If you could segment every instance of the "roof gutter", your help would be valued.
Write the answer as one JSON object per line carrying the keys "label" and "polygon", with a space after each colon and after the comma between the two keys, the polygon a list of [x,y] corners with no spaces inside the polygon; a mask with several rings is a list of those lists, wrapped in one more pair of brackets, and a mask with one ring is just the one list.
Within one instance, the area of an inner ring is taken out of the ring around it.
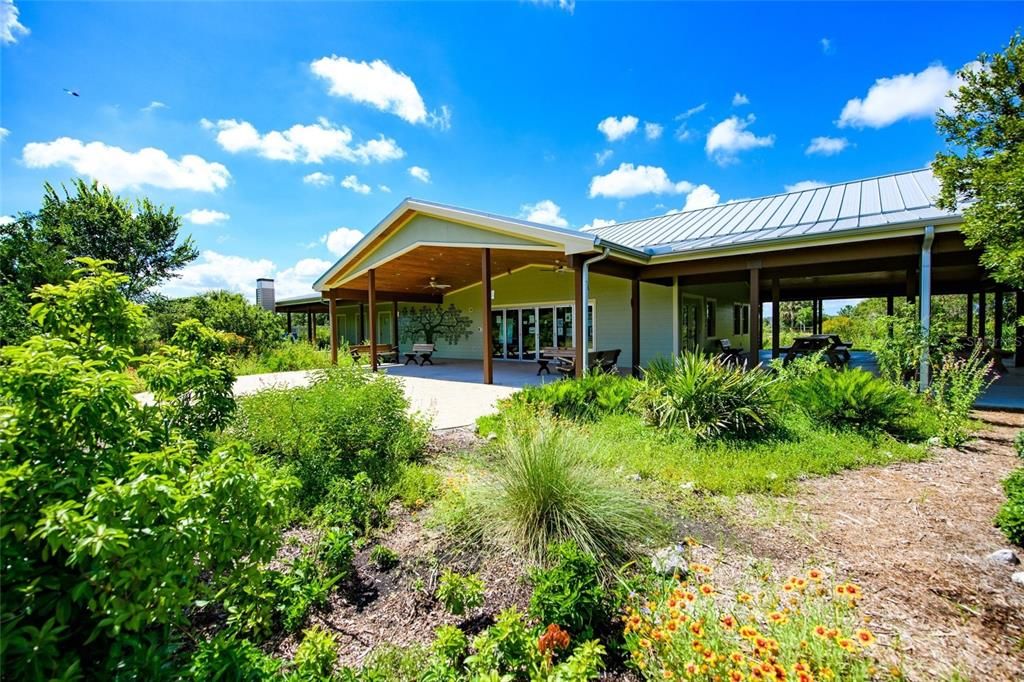
{"label": "roof gutter", "polygon": [[923,344],[919,365],[919,382],[920,392],[924,393],[929,388],[929,369],[930,351],[929,347],[930,327],[930,311],[932,254],[931,250],[935,235],[935,229],[933,225],[927,225],[924,229],[924,234],[921,251],[919,296],[920,300],[920,318],[921,336]]}
{"label": "roof gutter", "polygon": [[610,252],[610,248],[605,246],[602,253],[589,259],[583,261],[582,268],[582,299],[581,310],[576,313],[581,316],[582,338],[577,340],[581,349],[582,367],[587,368],[589,364],[588,359],[587,334],[589,318],[589,266],[593,264],[608,258]]}

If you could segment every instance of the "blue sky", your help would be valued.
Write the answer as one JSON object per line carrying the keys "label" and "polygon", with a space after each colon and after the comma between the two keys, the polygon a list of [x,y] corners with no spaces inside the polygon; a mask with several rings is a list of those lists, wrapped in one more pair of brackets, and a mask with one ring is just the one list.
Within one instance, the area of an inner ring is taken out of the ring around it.
{"label": "blue sky", "polygon": [[33,2],[0,0],[0,146],[0,216],[38,208],[42,184],[84,175],[98,178],[125,195],[145,195],[190,216],[186,224],[204,254],[167,293],[226,287],[252,295],[256,276],[277,277],[280,295],[303,293],[328,264],[407,195],[571,227],[640,217],[776,192],[806,181],[827,183],[925,166],[940,146],[930,114],[955,82],[955,71],[983,52],[1001,49],[1024,17],[1015,3],[720,4],[514,3],[279,3]]}

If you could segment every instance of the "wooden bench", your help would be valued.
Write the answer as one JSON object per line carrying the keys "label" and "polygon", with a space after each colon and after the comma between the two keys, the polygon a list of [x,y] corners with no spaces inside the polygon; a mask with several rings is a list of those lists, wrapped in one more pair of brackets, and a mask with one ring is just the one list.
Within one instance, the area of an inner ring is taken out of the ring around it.
{"label": "wooden bench", "polygon": [[544,372],[551,374],[549,365],[552,360],[558,362],[562,360],[572,361],[575,356],[575,349],[569,348],[546,347],[541,349],[541,353],[537,360],[539,367],[537,374],[539,376]]}
{"label": "wooden bench", "polygon": [[[412,345],[411,352],[404,353],[406,360],[404,365],[408,365],[410,361],[421,366],[427,364],[433,365],[431,357],[436,348],[434,344],[421,343]],[[417,355],[419,358],[417,361]]]}
{"label": "wooden bench", "polygon": [[[607,373],[618,373],[617,361],[621,353],[621,348],[588,352],[587,367],[588,371],[596,370]],[[543,349],[542,354],[551,355],[545,362],[552,359],[557,362],[556,369],[564,378],[569,378],[575,375],[575,349]],[[547,369],[547,364],[542,364],[542,369]],[[537,363],[542,363],[543,357]]]}
{"label": "wooden bench", "polygon": [[[398,347],[390,345],[385,345],[379,344],[376,348],[378,362],[385,363],[390,358],[397,363],[398,351]],[[349,353],[353,360],[357,364],[370,356],[371,348],[370,344],[357,344],[349,346]]]}
{"label": "wooden bench", "polygon": [[746,354],[742,349],[734,348],[731,344],[730,338],[721,338],[716,341],[719,350],[719,354],[725,364],[736,364],[741,365],[745,364],[746,358]]}

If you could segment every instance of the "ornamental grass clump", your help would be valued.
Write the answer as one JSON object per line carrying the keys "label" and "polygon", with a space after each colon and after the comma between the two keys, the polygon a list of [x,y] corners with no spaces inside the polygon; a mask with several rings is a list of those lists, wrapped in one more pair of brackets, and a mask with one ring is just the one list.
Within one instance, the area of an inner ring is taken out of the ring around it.
{"label": "ornamental grass clump", "polygon": [[625,647],[632,667],[646,680],[682,679],[699,681],[794,680],[870,680],[876,673],[870,652],[876,636],[859,621],[856,608],[863,595],[861,588],[853,583],[835,583],[817,568],[753,595],[742,591],[734,596],[718,595],[708,566],[692,563],[689,580],[665,579],[644,593],[633,595],[623,615]]}
{"label": "ornamental grass clump", "polygon": [[699,438],[726,436],[747,437],[770,430],[777,424],[779,417],[778,400],[772,388],[776,381],[770,374],[759,369],[748,372],[717,357],[695,352],[685,352],[676,357],[654,359],[645,372],[645,385],[637,394],[634,405],[652,425],[669,429],[682,428]]}
{"label": "ornamental grass clump", "polygon": [[494,446],[490,471],[465,490],[463,512],[459,516],[459,528],[452,529],[473,541],[484,541],[515,550],[534,560],[544,562],[549,544],[573,540],[583,550],[595,555],[602,561],[614,561],[636,556],[645,540],[659,533],[663,526],[654,513],[621,481],[612,477],[593,462],[594,456],[586,432],[547,416],[518,422],[506,421]]}

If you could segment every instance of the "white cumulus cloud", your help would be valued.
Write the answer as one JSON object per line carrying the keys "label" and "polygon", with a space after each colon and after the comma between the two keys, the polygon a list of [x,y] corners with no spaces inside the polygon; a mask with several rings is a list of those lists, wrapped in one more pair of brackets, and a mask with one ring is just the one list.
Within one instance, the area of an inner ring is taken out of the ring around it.
{"label": "white cumulus cloud", "polygon": [[141,111],[147,113],[160,109],[167,108],[167,105],[164,103],[159,101],[153,100],[146,106],[141,108]]}
{"label": "white cumulus cloud", "polygon": [[598,123],[597,128],[607,139],[610,142],[621,140],[636,131],[639,123],[639,119],[631,115],[627,115],[620,118],[609,116]]}
{"label": "white cumulus cloud", "polygon": [[410,166],[408,170],[409,175],[418,180],[424,183],[431,183],[431,176],[428,169],[418,166]]}
{"label": "white cumulus cloud", "polygon": [[347,126],[337,127],[322,116],[317,123],[307,125],[297,124],[284,131],[272,131],[262,134],[249,122],[232,119],[224,119],[213,122],[203,118],[200,125],[209,130],[217,130],[216,141],[222,148],[231,153],[253,151],[263,158],[293,162],[318,163],[331,159],[338,159],[365,164],[390,161],[404,157],[405,153],[394,140],[383,136],[352,146],[353,134]]}
{"label": "white cumulus cloud", "polygon": [[700,184],[688,193],[683,209],[683,211],[695,210],[714,206],[718,204],[720,200],[720,195],[707,184]]}
{"label": "white cumulus cloud", "polygon": [[574,13],[575,5],[575,0],[527,0],[533,4],[547,6],[553,6],[565,11],[571,15]]}
{"label": "white cumulus cloud", "polygon": [[0,215],[0,226],[7,225],[15,222],[15,217],[8,215]]}
{"label": "white cumulus cloud", "polygon": [[580,229],[584,231],[610,226],[615,224],[618,221],[599,218],[594,218],[590,223],[583,225]]}
{"label": "white cumulus cloud", "polygon": [[613,154],[613,150],[609,149],[606,149],[595,153],[595,160],[598,166],[603,166],[607,161]]}
{"label": "white cumulus cloud", "polygon": [[169,296],[188,296],[212,290],[225,290],[245,295],[254,301],[256,280],[260,278],[275,279],[275,294],[277,298],[282,298],[313,293],[312,283],[329,268],[331,263],[323,259],[309,258],[299,260],[292,266],[282,269],[269,259],[254,259],[207,250],[201,253],[199,258],[178,272],[178,276],[160,287],[161,292]]}
{"label": "white cumulus cloud", "polygon": [[736,161],[739,152],[762,147],[771,147],[774,143],[774,134],[760,137],[746,129],[757,120],[752,113],[744,119],[734,116],[728,118],[715,125],[708,134],[706,141],[705,148],[707,155],[722,165]]}
{"label": "white cumulus cloud", "polygon": [[825,186],[825,183],[813,180],[804,180],[791,184],[785,185],[785,192],[799,192],[813,189]]}
{"label": "white cumulus cloud", "polygon": [[658,139],[662,136],[664,128],[661,124],[653,122],[645,122],[644,126],[645,136],[647,140],[654,140]]}
{"label": "white cumulus cloud", "polygon": [[230,215],[220,211],[209,209],[193,209],[182,215],[184,218],[190,222],[197,225],[208,225],[226,221],[230,219]]}
{"label": "white cumulus cloud", "polygon": [[344,227],[340,227],[321,237],[320,242],[326,245],[329,252],[334,255],[339,257],[345,254],[357,243],[364,237],[363,233],[355,229]]}
{"label": "white cumulus cloud", "polygon": [[422,96],[411,77],[404,73],[396,70],[383,60],[375,60],[371,62],[358,61],[339,56],[333,55],[315,60],[310,66],[312,73],[327,82],[329,94],[350,99],[356,102],[369,105],[385,112],[391,113],[410,123],[416,124],[423,123],[446,129],[450,127],[451,112],[448,106],[441,106],[437,112],[428,112]]}
{"label": "white cumulus cloud", "polygon": [[323,187],[333,183],[335,179],[333,175],[317,171],[304,176],[303,181],[304,183],[319,187]]}
{"label": "white cumulus cloud", "polygon": [[934,116],[938,110],[949,105],[948,91],[957,89],[961,82],[957,75],[949,72],[943,65],[933,65],[915,74],[903,74],[876,80],[863,98],[853,98],[846,103],[836,124],[840,127],[862,127],[882,128],[904,119],[914,119]]}
{"label": "white cumulus cloud", "polygon": [[48,168],[62,166],[70,167],[75,173],[93,178],[109,186],[115,191],[127,188],[137,189],[145,185],[167,189],[184,189],[207,192],[212,192],[226,187],[231,176],[227,168],[219,163],[207,161],[200,156],[189,154],[175,160],[162,150],[149,147],[134,152],[100,142],[87,143],[68,137],[62,137],[50,142],[26,144],[22,153],[23,161],[28,168]]}
{"label": "white cumulus cloud", "polygon": [[519,217],[531,222],[558,227],[568,227],[568,222],[560,213],[561,207],[549,199],[545,199],[533,204],[525,204],[521,206]]}
{"label": "white cumulus cloud", "polygon": [[19,22],[19,10],[15,5],[13,0],[3,0],[0,3],[0,42],[7,44],[15,44],[18,40],[18,36],[25,36],[29,34],[30,30]]}
{"label": "white cumulus cloud", "polygon": [[340,183],[341,187],[348,189],[360,194],[368,194],[372,191],[370,186],[364,183],[361,183],[356,175],[348,175]]}
{"label": "white cumulus cloud", "polygon": [[839,153],[846,149],[849,145],[849,141],[845,138],[839,138],[824,136],[813,137],[805,151],[806,155],[816,155],[831,156]]}
{"label": "white cumulus cloud", "polygon": [[378,187],[379,191],[385,193],[391,193],[391,189],[388,185],[380,184]]}
{"label": "white cumulus cloud", "polygon": [[740,106],[749,104],[749,99],[744,93],[736,92],[733,97],[732,102],[732,106]]}
{"label": "white cumulus cloud", "polygon": [[599,196],[614,198],[625,199],[646,194],[682,194],[693,190],[693,184],[685,181],[673,182],[663,168],[655,166],[635,165],[631,163],[621,163],[618,168],[605,175],[592,177],[588,194],[591,198]]}
{"label": "white cumulus cloud", "polygon": [[314,294],[312,284],[331,267],[332,263],[326,260],[315,258],[300,259],[294,266],[276,272],[274,276],[275,282],[275,298],[285,298],[295,296]]}

